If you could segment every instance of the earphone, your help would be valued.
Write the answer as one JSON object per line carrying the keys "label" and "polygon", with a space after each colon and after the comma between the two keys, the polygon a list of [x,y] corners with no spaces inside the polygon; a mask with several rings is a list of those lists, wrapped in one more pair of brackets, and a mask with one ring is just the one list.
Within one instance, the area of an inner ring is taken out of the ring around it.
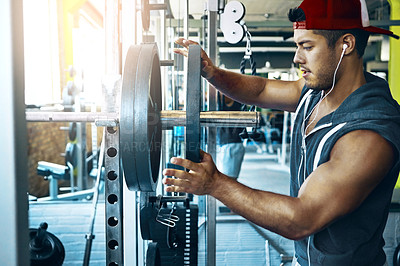
{"label": "earphone", "polygon": [[349,47],[348,46],[347,44],[343,44],[343,50],[345,50]]}

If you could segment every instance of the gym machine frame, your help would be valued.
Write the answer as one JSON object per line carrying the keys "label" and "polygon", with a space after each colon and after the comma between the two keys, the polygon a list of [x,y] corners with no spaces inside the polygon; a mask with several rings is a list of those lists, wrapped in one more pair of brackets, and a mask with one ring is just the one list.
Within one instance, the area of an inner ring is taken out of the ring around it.
{"label": "gym machine frame", "polygon": [[154,192],[158,181],[161,152],[161,131],[176,126],[186,126],[186,158],[196,161],[200,160],[199,154],[200,140],[200,127],[204,126],[213,128],[220,126],[228,127],[247,126],[258,127],[261,115],[257,112],[224,112],[218,111],[200,112],[200,94],[196,98],[191,92],[200,92],[201,83],[200,72],[201,65],[200,46],[194,45],[189,48],[188,69],[192,70],[188,73],[187,88],[187,111],[161,111],[161,84],[160,63],[157,45],[153,43],[131,46],[126,57],[121,94],[120,114],[114,113],[67,113],[55,112],[51,113],[37,112],[26,112],[26,120],[32,122],[93,122],[98,126],[106,127],[105,134],[105,200],[106,244],[106,266],[124,265],[123,242],[123,180],[123,176],[129,189],[134,191],[149,192]]}

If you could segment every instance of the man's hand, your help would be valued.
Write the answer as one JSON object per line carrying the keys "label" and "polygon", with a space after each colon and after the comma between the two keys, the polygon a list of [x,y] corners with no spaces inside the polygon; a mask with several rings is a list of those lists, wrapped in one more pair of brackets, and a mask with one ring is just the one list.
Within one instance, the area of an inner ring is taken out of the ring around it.
{"label": "man's hand", "polygon": [[[215,67],[212,62],[211,60],[203,49],[201,50],[202,66],[202,73],[201,71],[202,76],[208,80],[212,78],[214,75]],[[174,51],[176,53],[187,57],[188,55],[188,51],[189,45],[198,45],[198,43],[194,41],[190,40],[187,40],[183,38],[180,38],[175,41],[176,45],[177,44],[183,47],[184,48],[175,48]]]}
{"label": "man's hand", "polygon": [[163,175],[168,176],[173,176],[177,179],[164,177],[163,183],[168,186],[166,189],[167,192],[185,192],[194,194],[199,195],[212,194],[216,187],[217,179],[219,178],[220,174],[216,167],[211,155],[201,150],[200,151],[202,159],[200,163],[195,163],[189,160],[175,157],[171,158],[171,163],[181,166],[191,171],[187,172],[184,170],[170,169],[166,169],[163,171]]}

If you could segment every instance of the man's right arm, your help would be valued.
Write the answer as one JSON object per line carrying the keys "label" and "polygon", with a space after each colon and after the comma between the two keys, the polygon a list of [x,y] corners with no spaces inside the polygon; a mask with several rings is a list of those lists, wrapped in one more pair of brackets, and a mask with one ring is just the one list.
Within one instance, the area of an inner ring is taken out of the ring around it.
{"label": "man's right arm", "polygon": [[[290,81],[272,80],[257,76],[244,75],[216,67],[209,58],[206,53],[202,50],[201,56],[202,58],[202,76],[207,79],[210,84],[227,96],[239,102],[251,105],[255,105],[264,108],[269,108],[290,111],[295,111],[298,102],[300,97],[301,91],[304,85],[304,80]],[[186,56],[189,45],[198,43],[181,38],[176,41],[176,43],[185,49],[175,49],[176,53]]]}
{"label": "man's right arm", "polygon": [[224,94],[235,100],[246,104],[260,106],[258,107],[276,109],[288,111],[295,111],[299,100],[304,83],[303,79],[296,81],[290,81],[272,80],[257,76],[244,75],[214,67],[213,76],[207,81]]}

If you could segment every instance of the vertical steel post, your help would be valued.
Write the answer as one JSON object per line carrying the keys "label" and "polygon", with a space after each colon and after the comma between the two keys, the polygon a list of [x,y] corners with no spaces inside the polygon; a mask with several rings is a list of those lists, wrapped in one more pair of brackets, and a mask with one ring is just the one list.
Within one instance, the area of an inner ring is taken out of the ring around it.
{"label": "vertical steel post", "polygon": [[124,265],[123,225],[123,178],[123,174],[120,168],[119,141],[119,127],[114,128],[108,127],[105,133],[105,174],[106,172],[105,181],[105,203],[106,237],[106,265]]}
{"label": "vertical steel post", "polygon": [[[216,264],[216,202],[215,198],[207,195],[207,225],[206,229],[207,241],[207,265],[212,266]],[[215,64],[217,60],[217,27],[218,5],[218,0],[208,0],[208,55]],[[208,128],[208,138],[207,142],[208,151],[214,159],[216,156],[216,128]],[[209,85],[208,88],[208,110],[213,111],[217,110],[217,97],[216,90],[213,86]]]}
{"label": "vertical steel post", "polygon": [[[124,265],[124,260],[123,209],[123,174],[120,168],[119,137],[120,133],[118,127],[108,127],[105,131],[105,168],[106,172],[105,181],[105,211],[106,245],[106,265]],[[120,9],[121,5],[121,1],[105,0],[105,17],[104,21],[105,25],[105,57],[106,61],[105,70],[106,77],[109,77],[121,74],[122,69],[121,51],[122,47],[120,46],[121,36],[121,27],[120,23],[121,15]],[[116,106],[117,99],[112,106],[106,105],[107,111]],[[114,95],[118,95],[116,92]]]}
{"label": "vertical steel post", "polygon": [[3,126],[0,132],[0,148],[1,154],[0,159],[2,193],[0,193],[0,211],[3,217],[0,221],[2,240],[0,244],[0,265],[8,265],[12,266],[23,265],[29,265],[29,254],[28,243],[29,239],[28,222],[28,204],[27,193],[28,189],[27,180],[27,135],[25,115],[24,84],[24,63],[23,28],[23,0],[2,0],[0,11],[0,54],[1,61],[0,68],[0,85],[1,89],[0,106],[0,121]]}

